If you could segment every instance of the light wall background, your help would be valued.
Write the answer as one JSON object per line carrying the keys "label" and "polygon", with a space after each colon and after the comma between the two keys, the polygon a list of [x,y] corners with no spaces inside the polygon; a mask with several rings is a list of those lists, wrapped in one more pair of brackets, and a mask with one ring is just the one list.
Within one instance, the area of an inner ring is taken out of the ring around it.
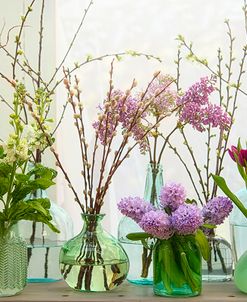
{"label": "light wall background", "polygon": [[[106,54],[131,50],[157,55],[162,59],[162,63],[142,58],[125,57],[121,62],[115,62],[114,81],[115,88],[127,89],[133,78],[136,78],[140,89],[144,88],[156,70],[160,70],[165,73],[176,74],[176,68],[173,61],[176,57],[178,42],[174,39],[181,33],[188,41],[193,41],[195,51],[199,56],[207,58],[210,65],[215,68],[217,61],[217,51],[220,46],[227,60],[229,46],[224,19],[230,19],[233,34],[236,38],[234,49],[234,55],[239,61],[241,57],[242,47],[246,42],[246,37],[243,12],[242,13],[243,0],[220,0],[216,1],[188,0],[184,1],[178,0],[134,0],[95,0],[86,18],[82,29],[64,65],[66,67],[72,67],[74,63],[84,61],[88,53],[94,57]],[[45,1],[46,7],[46,53],[43,65],[43,72],[49,76],[53,67],[60,63],[70,44],[74,33],[89,2],[84,0],[60,1]],[[117,224],[121,216],[117,210],[116,203],[122,197],[130,195],[143,195],[148,157],[141,156],[137,149],[117,172],[105,202],[104,212],[108,214],[104,226],[116,236]],[[109,71],[111,59],[88,64],[76,72],[81,81],[82,94],[85,105],[85,117],[88,129],[88,143],[92,145],[93,135],[91,124],[96,115],[96,108],[103,100],[108,89]],[[69,109],[57,134],[57,150],[70,176],[79,192],[82,191],[82,179],[80,175],[80,165],[79,146]],[[170,150],[166,150],[163,158],[164,178],[165,182],[171,180],[181,182],[186,187],[189,198],[195,197],[191,184],[184,169]],[[76,232],[80,231],[81,223],[79,207],[73,202],[73,197],[60,172],[57,181],[56,192],[51,192],[58,203],[66,209],[73,217]],[[238,112],[229,145],[236,144],[237,138],[241,136],[243,143],[246,138],[246,113],[247,108],[246,97],[240,93],[238,103]],[[184,60],[181,71],[181,85],[185,90],[202,76],[211,75],[206,69],[196,64]],[[8,1],[0,0],[0,22],[4,18],[13,24],[17,24],[19,12],[23,9],[22,5],[14,7],[14,2],[19,3],[23,1]],[[224,175],[235,192],[242,187],[242,183],[231,160],[225,160]],[[201,165],[205,163],[205,152],[202,148],[205,137],[196,133],[191,129],[189,134]],[[56,116],[58,120],[66,97],[65,89],[61,86],[56,92]],[[229,238],[229,226],[227,222],[217,230],[224,237]],[[31,57],[35,56],[34,39],[27,41],[27,47]],[[0,133],[6,133],[6,123],[1,117],[1,124]],[[2,54],[0,52],[0,68],[7,68]],[[163,127],[165,133],[171,125],[172,121],[167,120]],[[187,154],[184,149],[181,140],[182,156],[188,160]],[[238,62],[236,59],[234,70],[235,78],[238,70]],[[36,17],[30,22],[33,27],[38,22]],[[52,163],[53,157],[47,154],[47,160]],[[175,136],[174,141],[178,142],[180,138]],[[243,90],[246,85],[244,77],[243,84]],[[216,93],[213,97],[215,102],[217,97]],[[192,162],[188,163],[192,170]],[[1,104],[1,111],[5,110]],[[0,86],[4,91],[4,86]]]}

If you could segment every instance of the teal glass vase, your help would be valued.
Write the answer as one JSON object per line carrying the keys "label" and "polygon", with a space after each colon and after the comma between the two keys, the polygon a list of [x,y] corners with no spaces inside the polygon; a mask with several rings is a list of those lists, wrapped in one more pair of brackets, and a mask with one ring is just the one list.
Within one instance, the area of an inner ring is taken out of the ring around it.
{"label": "teal glass vase", "polygon": [[155,245],[153,253],[153,272],[154,276],[153,285],[153,290],[155,295],[169,297],[185,297],[196,296],[200,294],[202,285],[201,270],[201,255],[193,235],[181,236],[176,235],[167,240],[158,240]]}
{"label": "teal glass vase", "polygon": [[[130,262],[130,267],[127,279],[130,282],[137,285],[153,285],[153,273],[152,256],[154,243],[151,239],[149,242],[149,248],[143,246],[141,242],[137,241],[131,241],[125,236],[130,233],[140,232],[144,231],[138,226],[138,224],[128,217],[124,216],[120,221],[118,228],[118,238],[125,250],[129,258]],[[161,188],[163,185],[163,170],[160,164],[155,165],[153,164],[149,164],[147,170],[145,186],[144,195],[144,199],[148,202],[152,204],[157,206],[159,202],[159,195]]]}
{"label": "teal glass vase", "polygon": [[60,266],[61,272],[66,283],[72,288],[79,291],[94,292],[102,292],[112,290],[123,282],[127,275],[129,267],[129,262],[128,257],[118,240],[102,229],[101,222],[104,216],[103,214],[82,214],[82,218],[84,223],[82,231],[75,237],[65,243],[60,252]]}
{"label": "teal glass vase", "polygon": [[1,229],[0,238],[0,297],[16,295],[22,291],[26,285],[27,269],[27,249],[26,242],[19,236],[17,226],[15,225],[9,229],[5,230],[3,226]]}
{"label": "teal glass vase", "polygon": [[[73,223],[71,218],[66,211],[55,203],[51,201],[50,213],[52,217],[52,222],[60,231],[60,233],[55,233],[46,225],[40,222],[22,221],[18,223],[21,236],[26,239],[28,250],[28,277],[27,281],[30,283],[46,283],[58,281],[62,279],[62,277],[59,266],[59,256],[60,250],[66,241],[73,237]],[[46,191],[41,189],[32,193],[27,199],[40,198],[48,198]]]}
{"label": "teal glass vase", "polygon": [[[247,251],[247,240],[243,240],[243,238],[245,238],[247,231],[247,219],[234,203],[233,208],[233,209],[230,215],[230,233],[232,250],[233,254],[233,258],[235,265],[243,254]],[[236,195],[241,201],[246,208],[247,208],[247,188],[243,188],[237,192]]]}

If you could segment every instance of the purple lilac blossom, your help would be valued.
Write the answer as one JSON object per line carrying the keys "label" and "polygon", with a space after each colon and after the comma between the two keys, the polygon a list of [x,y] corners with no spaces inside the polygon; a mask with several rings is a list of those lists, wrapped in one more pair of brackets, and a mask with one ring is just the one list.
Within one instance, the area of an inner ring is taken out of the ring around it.
{"label": "purple lilac blossom", "polygon": [[160,210],[156,210],[156,211],[152,210],[152,211],[147,212],[142,218],[139,224],[143,230],[147,233],[152,235],[160,239],[167,239],[169,238],[174,234],[171,223],[170,218],[165,212]]}
{"label": "purple lilac blossom", "polygon": [[126,216],[131,218],[138,223],[140,222],[144,214],[154,209],[152,205],[141,198],[139,197],[127,197],[121,199],[117,206],[121,213]]}
{"label": "purple lilac blossom", "polygon": [[[107,145],[112,138],[118,127],[120,125],[122,129],[121,133],[124,134],[128,132],[140,145],[141,150],[146,151],[148,147],[147,141],[144,137],[146,132],[146,128],[141,124],[141,119],[147,115],[145,111],[139,118],[136,118],[142,111],[141,105],[138,99],[126,94],[120,90],[112,90],[110,97],[110,101],[105,102],[102,109],[100,110],[103,115],[103,118],[101,122],[99,120],[94,122],[93,126],[98,134],[101,144]],[[133,118],[135,119],[133,122]]]}
{"label": "purple lilac blossom", "polygon": [[178,207],[172,214],[171,218],[172,224],[175,230],[178,234],[183,235],[193,234],[203,223],[203,219],[201,210],[195,205],[191,204],[183,204]]}
{"label": "purple lilac blossom", "polygon": [[233,207],[231,200],[227,197],[220,196],[216,197],[215,197],[210,200],[203,206],[202,213],[205,223],[216,225],[223,223],[224,219],[229,215]]}
{"label": "purple lilac blossom", "polygon": [[171,112],[176,106],[177,93],[176,91],[171,89],[170,87],[171,83],[175,80],[169,75],[166,75],[160,74],[149,86],[145,96],[145,100],[149,100],[153,99],[153,101],[151,105],[150,106],[149,111],[155,116],[160,116]]}
{"label": "purple lilac blossom", "polygon": [[200,82],[194,84],[187,90],[183,96],[177,99],[177,105],[182,107],[179,116],[180,122],[184,123],[188,123],[192,125],[192,127],[201,132],[205,131],[205,126],[210,125],[213,127],[218,127],[221,129],[225,129],[229,127],[231,121],[230,117],[221,107],[216,105],[209,102],[209,95],[215,90],[211,82],[208,77],[200,78]]}
{"label": "purple lilac blossom", "polygon": [[169,207],[172,211],[176,210],[179,206],[185,202],[186,194],[185,189],[181,184],[172,182],[170,182],[161,188],[159,199],[160,197],[160,204],[162,208],[164,208]]}

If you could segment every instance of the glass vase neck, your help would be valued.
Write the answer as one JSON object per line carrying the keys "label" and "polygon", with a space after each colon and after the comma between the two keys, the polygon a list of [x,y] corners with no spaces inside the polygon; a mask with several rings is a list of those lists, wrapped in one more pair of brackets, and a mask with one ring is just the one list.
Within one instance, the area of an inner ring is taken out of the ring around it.
{"label": "glass vase neck", "polygon": [[159,196],[161,188],[163,185],[163,169],[161,164],[153,163],[149,163],[147,169],[146,180],[145,184],[144,197],[145,200],[156,206],[158,206],[159,202]]}
{"label": "glass vase neck", "polygon": [[87,223],[93,222],[98,223],[103,220],[103,219],[105,215],[106,214],[88,214],[82,213],[81,216],[83,221]]}

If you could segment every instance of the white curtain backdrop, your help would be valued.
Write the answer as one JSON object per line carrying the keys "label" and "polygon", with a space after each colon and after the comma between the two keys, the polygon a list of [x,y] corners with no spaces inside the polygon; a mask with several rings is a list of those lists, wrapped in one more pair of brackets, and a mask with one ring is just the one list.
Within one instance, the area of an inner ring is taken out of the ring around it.
{"label": "white curtain backdrop", "polygon": [[[181,33],[189,42],[193,41],[194,49],[199,56],[206,57],[211,65],[216,68],[218,47],[222,49],[224,55],[227,56],[229,44],[226,30],[225,19],[230,19],[233,34],[236,38],[234,49],[234,57],[241,58],[242,46],[246,41],[244,18],[242,10],[243,0],[188,0],[184,1],[174,0],[135,0],[95,0],[89,11],[82,29],[64,65],[69,68],[76,62],[83,62],[89,53],[94,57],[110,53],[131,50],[157,55],[163,59],[161,64],[155,61],[142,58],[126,58],[122,61],[115,64],[114,79],[114,84],[116,88],[124,89],[128,88],[133,78],[137,79],[140,89],[145,87],[155,71],[160,70],[165,73],[170,73],[175,76],[176,68],[173,61],[176,57],[178,42],[174,39]],[[115,177],[105,202],[104,212],[107,213],[106,228],[116,235],[117,224],[121,216],[117,210],[116,203],[121,197],[131,195],[143,195],[146,167],[149,157],[140,155],[137,149],[128,160],[120,168]],[[109,76],[110,59],[86,65],[75,73],[80,77],[83,98],[85,105],[85,115],[88,131],[88,143],[92,144],[93,135],[91,124],[96,115],[96,106],[102,102],[107,92]],[[57,64],[61,61],[71,41],[72,37],[89,2],[85,0],[58,0],[56,4],[56,48]],[[79,147],[70,111],[68,110],[57,135],[57,144],[58,152],[78,191],[82,191],[82,179],[80,175],[80,166]],[[173,153],[167,149],[163,157],[164,177],[165,182],[171,180],[181,182],[186,187],[189,198],[196,197],[186,173]],[[73,200],[71,192],[67,186],[63,177],[60,173],[57,182],[57,197],[59,202],[74,218],[76,233],[81,228],[80,210]],[[246,113],[247,106],[246,97],[240,93],[236,121],[229,144],[236,144],[238,137],[242,137],[242,143],[246,138]],[[185,89],[202,76],[211,75],[206,69],[194,63],[183,61],[181,73],[181,86]],[[226,160],[224,174],[235,192],[243,185],[231,160]],[[197,135],[192,128],[190,135],[201,166],[205,165],[204,135]],[[59,118],[65,99],[65,89],[61,86],[56,94],[57,104],[57,118]],[[228,238],[228,223],[217,231]],[[236,62],[234,71],[235,77],[239,66]],[[164,131],[169,127],[169,122],[165,122]],[[215,100],[219,96],[214,94]],[[184,150],[183,157],[187,154]],[[191,170],[194,165],[190,164]],[[245,84],[243,80],[243,89]]]}

